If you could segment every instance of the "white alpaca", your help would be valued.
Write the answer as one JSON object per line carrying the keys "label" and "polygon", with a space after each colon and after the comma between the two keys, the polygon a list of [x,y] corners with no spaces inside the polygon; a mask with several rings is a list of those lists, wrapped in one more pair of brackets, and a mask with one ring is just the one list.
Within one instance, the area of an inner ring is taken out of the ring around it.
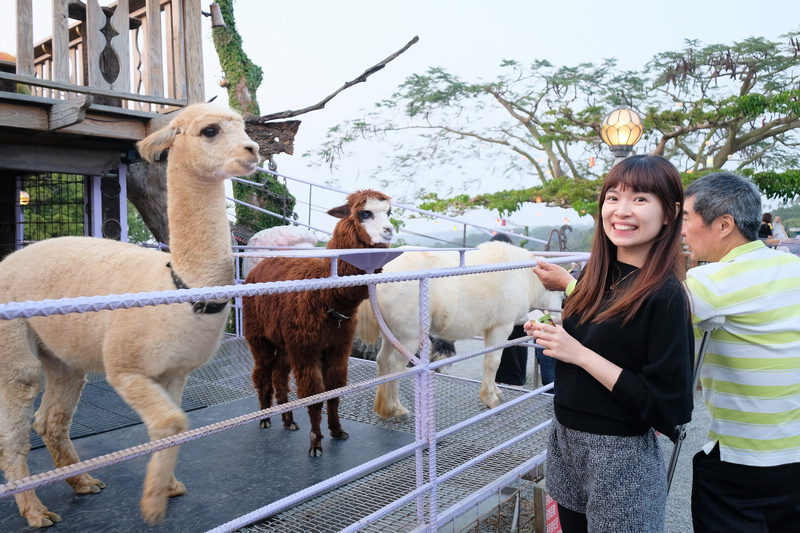
{"label": "white alpaca", "polygon": [[[548,309],[560,308],[563,293],[546,291],[530,267],[489,273],[431,279],[429,285],[430,335],[452,341],[471,338],[482,334],[486,347],[507,341],[516,321],[533,308]],[[379,309],[393,335],[413,354],[419,348],[419,283],[409,282],[379,284],[376,288]],[[407,252],[383,266],[383,274],[407,271],[418,271],[459,266],[459,253],[454,251],[430,252]],[[535,260],[535,253],[501,242],[487,242],[478,246],[476,251],[467,251],[465,257],[465,265],[474,265]],[[400,422],[408,420],[408,411],[400,402],[398,395],[398,384],[396,380],[378,386],[374,407],[375,412],[383,418]],[[494,380],[502,351],[497,350],[484,355],[484,372],[479,396],[482,403],[490,408],[498,405],[503,397]],[[401,371],[408,361],[384,338],[377,359],[379,376]],[[368,300],[360,305],[357,334],[367,343],[377,342],[379,331]]]}
{"label": "white alpaca", "polygon": [[[9,483],[28,476],[29,434],[34,405],[44,371],[47,386],[33,425],[52,455],[57,468],[80,461],[69,437],[69,427],[88,372],[105,372],[107,380],[143,420],[153,441],[188,430],[188,419],[179,404],[188,375],[210,358],[222,335],[228,317],[226,301],[189,303],[0,321],[0,465]],[[127,293],[232,284],[234,275],[223,180],[252,173],[259,162],[258,145],[246,135],[242,118],[237,114],[205,103],[186,107],[168,127],[145,138],[138,145],[141,155],[150,161],[169,148],[167,173],[171,255],[116,241],[85,237],[66,237],[42,241],[9,255],[0,265],[0,302]],[[186,494],[185,486],[173,476],[179,448],[173,447],[155,453],[148,465],[141,504],[142,516],[152,525],[165,517],[168,497]],[[31,490],[15,495],[21,513],[32,527],[50,526],[61,518],[48,510]],[[65,480],[80,494],[97,493],[106,485],[85,473]]]}
{"label": "white alpaca", "polygon": [[[316,234],[309,230],[299,226],[283,225],[262,230],[254,234],[247,242],[247,246],[260,247],[287,247],[310,248],[315,247],[318,241]],[[261,258],[255,257],[245,257],[242,261],[242,265],[241,278],[246,278],[248,274],[261,260]],[[257,252],[257,250],[251,250],[250,252]]]}

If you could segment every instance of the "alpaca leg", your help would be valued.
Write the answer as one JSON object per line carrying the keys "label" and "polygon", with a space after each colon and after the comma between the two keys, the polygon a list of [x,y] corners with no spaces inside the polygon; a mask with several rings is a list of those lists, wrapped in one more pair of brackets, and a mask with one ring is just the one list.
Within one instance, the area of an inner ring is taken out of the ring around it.
{"label": "alpaca leg", "polygon": [[[265,338],[248,338],[249,346],[254,359],[254,369],[252,375],[252,380],[257,393],[261,410],[266,409],[272,406],[273,386],[272,367],[272,363],[275,353],[275,346]],[[260,428],[271,428],[271,421],[268,416],[260,421]]]}
{"label": "alpaca leg", "polygon": [[[173,401],[177,406],[181,405],[182,396],[188,376],[177,376],[162,384]],[[177,480],[173,470],[173,474],[168,491],[168,497],[175,497],[189,493],[188,491],[183,483]]]}
{"label": "alpaca leg", "polygon": [[[146,376],[139,374],[114,372],[108,368],[107,380],[120,395],[141,417],[147,428],[150,439],[154,441],[186,431],[189,427],[187,416],[173,400],[165,388]],[[168,497],[175,491],[174,480],[174,470],[178,455],[178,447],[174,446],[154,453],[148,465],[140,507],[144,519],[152,525],[162,521],[166,513]]]}
{"label": "alpaca leg", "polygon": [[484,370],[481,387],[479,395],[480,401],[489,408],[493,408],[500,404],[502,400],[502,393],[497,385],[495,381],[495,375],[501,359],[502,351],[494,351],[484,355],[483,362]]}
{"label": "alpaca leg", "polygon": [[[319,358],[302,364],[291,364],[294,370],[298,396],[300,398],[304,398],[324,392],[323,378],[320,366]],[[318,457],[322,455],[322,449],[321,442],[323,438],[321,431],[322,403],[319,403],[308,406],[308,412],[311,426],[310,435],[310,445],[308,453],[310,457]]]}
{"label": "alpaca leg", "polygon": [[[481,402],[489,408],[493,408],[500,404],[502,400],[502,394],[495,381],[496,372],[501,360],[502,350],[497,350],[484,355],[484,372],[479,397]],[[484,332],[484,342],[487,347],[504,342],[507,340],[513,328],[513,324],[507,327],[499,326]]]}
{"label": "alpaca leg", "polygon": [[[347,384],[348,374],[348,366],[349,354],[352,348],[350,345],[346,352],[338,357],[334,358],[324,358],[323,377],[326,391],[343,387]],[[349,434],[342,429],[339,414],[339,397],[335,397],[327,401],[327,410],[328,426],[332,439],[349,439]]]}
{"label": "alpaca leg", "polygon": [[[72,419],[85,383],[85,372],[69,366],[55,357],[46,348],[40,347],[40,357],[45,371],[46,385],[40,408],[36,413],[34,428],[41,437],[52,457],[56,468],[67,466],[81,461],[69,437]],[[64,479],[79,494],[94,494],[105,488],[105,484],[87,473]]]}
{"label": "alpaca leg", "polygon": [[[285,353],[277,357],[272,369],[272,383],[274,390],[276,405],[281,405],[289,402],[290,384],[289,386],[291,369],[287,361]],[[298,430],[299,426],[294,420],[292,410],[281,414],[284,428],[290,430]]]}
{"label": "alpaca leg", "polygon": [[[407,422],[409,418],[407,409],[399,401],[399,383],[397,379],[389,382],[378,385],[374,405],[374,412],[386,420],[393,419],[397,422]],[[402,371],[405,366],[406,359],[392,347],[390,343],[384,339],[381,349],[376,359],[378,366],[378,375],[383,376],[392,373]]]}
{"label": "alpaca leg", "polygon": [[[28,336],[26,323],[21,320],[0,321],[0,336],[3,340],[3,353],[0,353],[0,466],[9,484],[30,476],[30,472],[27,462],[30,449],[30,432],[35,400],[41,387],[42,369],[32,350],[34,343]],[[62,519],[57,514],[48,511],[36,495],[33,489],[14,495],[20,513],[27,521],[30,527],[37,528],[50,526]]]}

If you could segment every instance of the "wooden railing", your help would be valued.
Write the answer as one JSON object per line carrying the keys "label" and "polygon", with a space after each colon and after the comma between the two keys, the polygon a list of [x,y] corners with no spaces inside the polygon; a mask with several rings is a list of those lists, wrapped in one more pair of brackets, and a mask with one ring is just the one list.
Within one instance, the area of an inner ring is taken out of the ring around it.
{"label": "wooden railing", "polygon": [[0,72],[0,79],[28,86],[34,96],[64,100],[80,95],[92,95],[96,103],[142,111],[155,111],[176,106],[180,107],[204,100],[200,0],[120,0],[106,7],[100,6],[97,0],[52,0],[52,36],[34,45],[32,0],[16,0],[17,19],[16,73]]}

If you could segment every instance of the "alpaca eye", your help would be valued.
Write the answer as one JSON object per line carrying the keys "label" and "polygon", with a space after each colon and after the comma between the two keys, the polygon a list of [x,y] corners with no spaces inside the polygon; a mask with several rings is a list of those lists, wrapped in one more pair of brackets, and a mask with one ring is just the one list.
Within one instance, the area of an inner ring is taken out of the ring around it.
{"label": "alpaca eye", "polygon": [[369,211],[363,211],[359,212],[359,217],[363,220],[367,220],[372,217],[372,213]]}
{"label": "alpaca eye", "polygon": [[201,131],[201,135],[208,138],[212,138],[216,136],[219,132],[219,130],[217,126],[210,126],[205,128]]}

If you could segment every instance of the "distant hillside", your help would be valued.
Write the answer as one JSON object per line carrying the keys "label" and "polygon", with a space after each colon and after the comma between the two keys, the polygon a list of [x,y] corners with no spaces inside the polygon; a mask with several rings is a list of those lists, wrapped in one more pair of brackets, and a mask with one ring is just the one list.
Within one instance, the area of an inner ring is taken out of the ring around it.
{"label": "distant hillside", "polygon": [[[401,229],[394,241],[393,245],[409,245],[427,247],[464,247],[463,233],[459,231],[446,231],[421,235],[417,233],[412,233]],[[570,251],[581,252],[589,252],[594,231],[594,226],[580,226],[565,230],[567,241],[567,247]],[[491,236],[479,231],[468,231],[466,237],[466,247],[472,247],[489,240]],[[547,241],[552,231],[559,228],[545,227],[530,228],[530,237]],[[544,244],[532,241],[526,241],[522,238],[513,240],[519,243],[523,243],[526,248],[536,251],[544,250]],[[551,251],[558,251],[558,237],[554,234],[551,241]]]}

